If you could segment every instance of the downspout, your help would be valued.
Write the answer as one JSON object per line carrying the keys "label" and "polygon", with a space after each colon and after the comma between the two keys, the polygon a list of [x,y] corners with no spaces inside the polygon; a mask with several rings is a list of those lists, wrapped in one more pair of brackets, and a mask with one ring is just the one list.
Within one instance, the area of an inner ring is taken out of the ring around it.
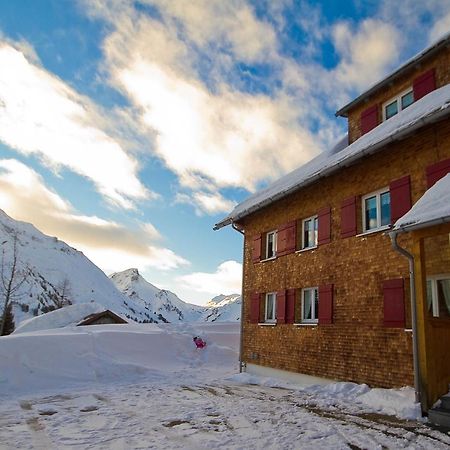
{"label": "downspout", "polygon": [[244,363],[242,360],[243,348],[243,324],[244,302],[244,268],[245,246],[245,234],[242,230],[238,229],[233,221],[231,225],[233,229],[237,231],[244,236],[243,252],[242,263],[242,278],[241,299],[241,303],[240,326],[240,332],[239,355],[239,373],[243,373]]}
{"label": "downspout", "polygon": [[414,376],[415,402],[417,403],[421,402],[421,385],[419,361],[418,335],[417,334],[417,307],[416,300],[415,279],[414,256],[398,245],[397,239],[398,231],[389,232],[393,249],[408,259],[409,263],[410,285],[411,309],[412,328],[413,348],[413,362]]}

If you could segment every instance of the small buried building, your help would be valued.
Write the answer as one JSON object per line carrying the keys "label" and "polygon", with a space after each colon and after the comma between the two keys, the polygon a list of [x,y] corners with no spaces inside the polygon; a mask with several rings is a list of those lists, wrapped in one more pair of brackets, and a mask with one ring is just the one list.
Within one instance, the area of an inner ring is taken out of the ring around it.
{"label": "small buried building", "polygon": [[[241,368],[251,372],[273,374],[296,373],[324,379],[347,380],[387,388],[414,384],[424,412],[447,390],[450,379],[450,310],[446,299],[447,281],[450,273],[447,225],[408,232],[406,226],[393,228],[427,190],[450,171],[450,34],[445,36],[335,113],[348,119],[348,142],[322,154],[241,203],[226,217],[216,225],[215,230],[230,225],[244,234],[244,258]],[[410,274],[411,263],[419,274],[419,286],[413,270]],[[404,256],[414,254],[413,264]],[[388,232],[394,232],[392,243]]]}
{"label": "small buried building", "polygon": [[87,316],[76,325],[79,326],[94,325],[107,324],[124,324],[128,323],[127,321],[118,315],[113,312],[109,310],[103,310],[105,311],[98,312]]}

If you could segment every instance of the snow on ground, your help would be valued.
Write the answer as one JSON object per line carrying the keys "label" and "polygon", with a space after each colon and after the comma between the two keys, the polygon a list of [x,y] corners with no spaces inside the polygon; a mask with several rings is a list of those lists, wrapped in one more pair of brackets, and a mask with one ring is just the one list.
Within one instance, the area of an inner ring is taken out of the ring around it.
{"label": "snow on ground", "polygon": [[[341,383],[303,388],[245,374],[237,374],[237,350],[239,339],[239,324],[195,324],[103,325],[11,335],[0,340],[0,448],[78,449],[260,449],[264,448],[303,449],[369,449],[388,448],[445,449],[450,446],[450,436],[428,427],[422,422],[401,420],[392,416],[376,414],[388,405],[392,414],[400,415],[405,405],[413,408],[410,390],[370,390],[367,386],[350,383]],[[203,350],[194,349],[192,335],[201,335],[209,345]]]}
{"label": "snow on ground", "polygon": [[[46,391],[54,388],[65,389],[92,384],[101,385],[105,383],[130,382],[146,379],[165,381],[175,375],[183,374],[186,369],[203,366],[203,371],[223,373],[224,367],[232,371],[236,369],[239,324],[178,324],[115,324],[113,325],[96,325],[45,330],[28,333],[14,334],[0,338],[0,395]],[[206,351],[198,352],[191,338],[199,334],[208,344]],[[209,359],[206,365],[204,358]]]}

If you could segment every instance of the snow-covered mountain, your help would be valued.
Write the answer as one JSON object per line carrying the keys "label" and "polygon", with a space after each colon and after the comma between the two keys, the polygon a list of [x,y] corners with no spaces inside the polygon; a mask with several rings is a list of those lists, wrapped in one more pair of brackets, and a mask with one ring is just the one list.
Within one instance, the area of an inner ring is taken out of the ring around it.
{"label": "snow-covered mountain", "polygon": [[7,278],[13,260],[15,239],[19,274],[18,281],[21,277],[21,273],[27,272],[24,282],[15,298],[13,310],[16,326],[23,320],[45,313],[53,309],[56,301],[63,296],[73,304],[77,304],[95,302],[103,306],[138,322],[149,322],[153,320],[153,314],[145,306],[126,297],[120,292],[106,275],[83,254],[55,237],[47,236],[28,223],[16,221],[0,210],[0,250],[4,256],[5,275]]}
{"label": "snow-covered mountain", "polygon": [[[109,278],[81,252],[71,247],[57,238],[45,235],[31,224],[14,220],[0,209],[0,251],[4,264],[4,275],[8,278],[14,254],[14,244],[16,240],[16,248],[18,276],[18,281],[26,271],[25,280],[14,299],[13,311],[16,327],[24,320],[40,315],[55,309],[55,303],[63,299],[73,304],[84,304],[94,302],[127,318],[137,322],[159,322],[232,321],[239,320],[240,312],[239,295],[214,297],[205,307],[190,304],[183,301],[175,294],[169,291],[159,289],[144,279],[136,269],[130,269],[113,275]],[[0,311],[3,306],[0,301]]]}
{"label": "snow-covered mountain", "polygon": [[206,306],[206,310],[202,315],[200,320],[210,322],[234,322],[240,320],[242,300],[240,294],[234,294],[230,295],[219,295],[210,300]]}
{"label": "snow-covered mountain", "polygon": [[148,282],[141,276],[137,268],[132,268],[124,271],[112,274],[110,278],[114,283],[118,290],[128,297],[134,304],[139,305],[148,311],[153,322],[170,322],[172,323],[181,321],[192,322],[199,320],[206,308],[199,306],[187,303],[179,299],[177,295],[167,290],[160,289]]}

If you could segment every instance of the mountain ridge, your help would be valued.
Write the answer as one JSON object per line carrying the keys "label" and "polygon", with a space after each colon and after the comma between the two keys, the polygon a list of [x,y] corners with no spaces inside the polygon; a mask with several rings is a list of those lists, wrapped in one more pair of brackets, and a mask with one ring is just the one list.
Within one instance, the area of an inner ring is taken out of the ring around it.
{"label": "mountain ridge", "polygon": [[237,293],[230,296],[215,296],[206,306],[193,305],[183,301],[174,293],[168,290],[158,288],[143,278],[138,269],[134,268],[113,274],[109,277],[80,251],[55,237],[46,235],[36,228],[33,224],[15,220],[0,209],[0,248],[6,270],[10,267],[14,254],[14,242],[16,242],[19,271],[28,273],[13,306],[16,327],[23,321],[56,309],[56,300],[62,297],[70,304],[97,303],[137,323],[160,322],[182,322],[209,321],[236,320],[235,313],[225,312],[231,308],[228,304],[237,301]]}

